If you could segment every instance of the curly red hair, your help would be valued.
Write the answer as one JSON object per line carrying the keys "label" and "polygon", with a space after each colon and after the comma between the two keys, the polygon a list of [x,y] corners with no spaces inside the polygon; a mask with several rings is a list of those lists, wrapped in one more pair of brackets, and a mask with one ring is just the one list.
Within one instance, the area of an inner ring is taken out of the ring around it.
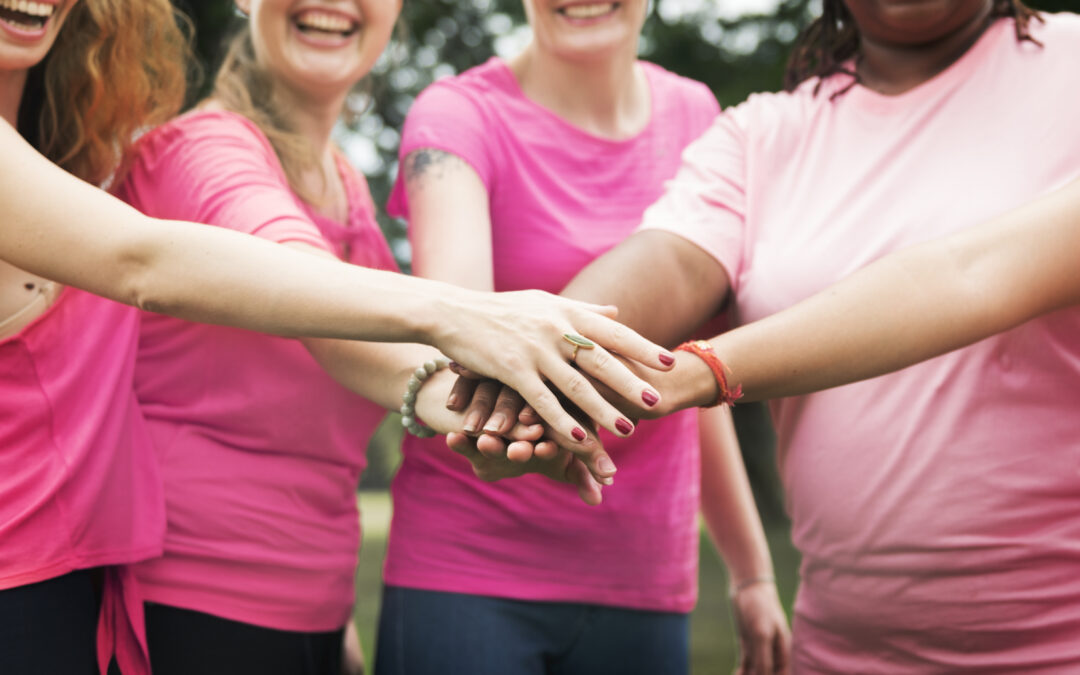
{"label": "curly red hair", "polygon": [[180,26],[181,18],[167,0],[84,0],[73,7],[52,49],[43,61],[31,70],[19,112],[18,128],[36,148],[56,164],[88,182],[99,185],[116,178],[138,133],[174,116],[183,105],[186,81],[192,62],[188,38]]}

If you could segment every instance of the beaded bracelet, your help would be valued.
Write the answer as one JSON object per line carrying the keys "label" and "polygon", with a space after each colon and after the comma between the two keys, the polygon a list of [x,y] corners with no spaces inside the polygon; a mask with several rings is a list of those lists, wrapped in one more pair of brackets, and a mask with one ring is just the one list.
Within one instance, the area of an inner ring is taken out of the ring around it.
{"label": "beaded bracelet", "polygon": [[415,404],[418,392],[426,379],[432,374],[448,366],[450,361],[446,358],[441,356],[434,359],[426,361],[414,371],[408,382],[406,391],[402,397],[403,404],[399,410],[402,416],[401,423],[405,430],[414,435],[421,438],[429,438],[437,434],[433,429],[425,426],[418,421],[415,414]]}
{"label": "beaded bracelet", "polygon": [[702,407],[712,407],[718,405],[733,405],[742,395],[741,384],[733,390],[729,389],[725,366],[716,353],[709,342],[702,340],[692,340],[678,346],[675,351],[686,351],[694,354],[703,360],[713,373],[718,386],[719,391],[717,399],[712,405]]}

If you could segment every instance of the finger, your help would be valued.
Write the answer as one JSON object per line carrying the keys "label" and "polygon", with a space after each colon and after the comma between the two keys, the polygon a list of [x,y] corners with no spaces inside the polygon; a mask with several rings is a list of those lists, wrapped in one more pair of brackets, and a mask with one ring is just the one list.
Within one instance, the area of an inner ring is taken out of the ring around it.
{"label": "finger", "polygon": [[559,446],[555,442],[546,440],[535,444],[533,452],[538,459],[547,460],[554,459],[558,454],[560,450]]}
{"label": "finger", "polygon": [[514,426],[504,437],[509,440],[514,441],[523,441],[536,442],[541,440],[546,432],[546,428],[541,424],[524,425],[519,423]]}
{"label": "finger", "polygon": [[[510,383],[536,411],[547,424],[553,440],[561,446],[583,459],[595,477],[603,484],[609,484],[616,469],[614,464],[595,435],[587,432],[586,425],[578,421],[563,408],[557,397],[539,377],[526,371],[517,370],[515,381]],[[558,361],[573,376],[579,378],[588,386],[583,376],[567,364]]]}
{"label": "finger", "polygon": [[477,434],[491,415],[497,395],[501,388],[501,384],[493,380],[485,380],[478,383],[471,399],[465,411],[463,431],[468,434]]}
{"label": "finger", "polygon": [[[604,398],[581,372],[562,361],[554,361],[543,373],[570,401],[579,407],[584,414],[601,426],[621,437],[626,437],[633,433],[634,424]],[[579,350],[578,361],[588,361],[595,364],[597,360],[614,362],[610,355],[600,347],[587,350]],[[642,386],[652,389],[642,381]],[[584,356],[582,352],[589,353],[589,357]],[[621,368],[626,369],[622,364],[617,364]],[[594,364],[593,369],[600,370]],[[599,356],[592,353],[601,352]]]}
{"label": "finger", "polygon": [[534,456],[534,446],[531,442],[521,441],[516,441],[511,443],[507,446],[505,456],[509,461],[517,463],[525,463],[531,460]]}
{"label": "finger", "polygon": [[474,458],[480,456],[475,446],[475,441],[464,433],[456,432],[451,432],[446,435],[446,442],[448,447],[453,451],[463,456],[471,462]]}
{"label": "finger", "polygon": [[[605,349],[599,347],[586,350],[579,350],[575,363],[579,369],[602,383],[615,394],[625,399],[635,406],[647,410],[655,407],[660,402],[660,395],[656,388],[638,376],[625,364]],[[621,416],[615,423],[617,427],[614,431],[623,437],[633,432],[633,425],[627,417]]]}
{"label": "finger", "polygon": [[474,379],[463,377],[459,375],[452,388],[447,401],[446,407],[451,410],[458,412],[463,411],[472,398],[479,381]]}
{"label": "finger", "polygon": [[785,623],[773,642],[773,671],[785,675],[790,672],[790,662],[791,636]]}
{"label": "finger", "polygon": [[489,460],[505,461],[507,457],[506,454],[508,447],[506,441],[501,437],[487,434],[483,434],[475,438],[476,447],[479,453]]}
{"label": "finger", "polygon": [[448,368],[454,373],[462,377],[469,379],[474,379],[479,380],[486,379],[484,375],[478,373],[454,361],[448,363]]}
{"label": "finger", "polygon": [[518,416],[518,421],[523,424],[539,424],[542,420],[532,407],[526,404],[522,409]]}
{"label": "finger", "polygon": [[503,386],[497,396],[491,416],[483,427],[485,433],[502,436],[509,432],[518,420],[518,416],[524,405],[524,399],[513,389]]}
{"label": "finger", "polygon": [[575,457],[568,465],[565,474],[566,480],[577,487],[579,496],[586,505],[595,506],[602,503],[602,488],[589,471],[585,464]]}
{"label": "finger", "polygon": [[649,341],[621,323],[594,312],[582,314],[575,326],[578,332],[605,348],[656,370],[669,370],[674,366],[675,360],[673,353]]}
{"label": "finger", "polygon": [[772,675],[773,669],[773,660],[772,656],[773,648],[773,644],[772,635],[765,634],[759,630],[751,629],[754,631],[751,637],[752,647],[754,655],[753,659],[754,661],[751,672],[757,675]]}

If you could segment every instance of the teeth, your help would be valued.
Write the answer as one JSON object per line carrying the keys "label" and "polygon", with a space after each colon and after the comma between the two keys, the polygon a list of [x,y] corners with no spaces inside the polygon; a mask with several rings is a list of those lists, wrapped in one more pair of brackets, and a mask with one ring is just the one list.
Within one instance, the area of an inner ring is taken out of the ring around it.
{"label": "teeth", "polygon": [[592,18],[606,14],[614,10],[617,3],[599,3],[601,4],[575,5],[562,8],[561,12],[568,17],[578,19],[583,19]]}
{"label": "teeth", "polygon": [[26,0],[0,0],[0,8],[22,13],[37,17],[47,18],[51,16],[55,9],[54,5]]}
{"label": "teeth", "polygon": [[[313,10],[301,13],[296,19],[297,24],[303,27],[315,29],[330,32],[339,32],[343,33],[351,31],[355,28],[355,22],[338,15]],[[0,0],[1,3],[6,0]]]}

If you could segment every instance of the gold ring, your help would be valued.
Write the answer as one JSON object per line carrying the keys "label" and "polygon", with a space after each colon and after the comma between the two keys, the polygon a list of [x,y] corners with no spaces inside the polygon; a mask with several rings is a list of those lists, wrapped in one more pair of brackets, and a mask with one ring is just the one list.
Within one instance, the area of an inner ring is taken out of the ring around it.
{"label": "gold ring", "polygon": [[573,350],[569,360],[572,363],[576,363],[577,351],[582,348],[587,349],[592,349],[596,346],[594,342],[578,334],[566,333],[561,337],[569,343],[573,345]]}

